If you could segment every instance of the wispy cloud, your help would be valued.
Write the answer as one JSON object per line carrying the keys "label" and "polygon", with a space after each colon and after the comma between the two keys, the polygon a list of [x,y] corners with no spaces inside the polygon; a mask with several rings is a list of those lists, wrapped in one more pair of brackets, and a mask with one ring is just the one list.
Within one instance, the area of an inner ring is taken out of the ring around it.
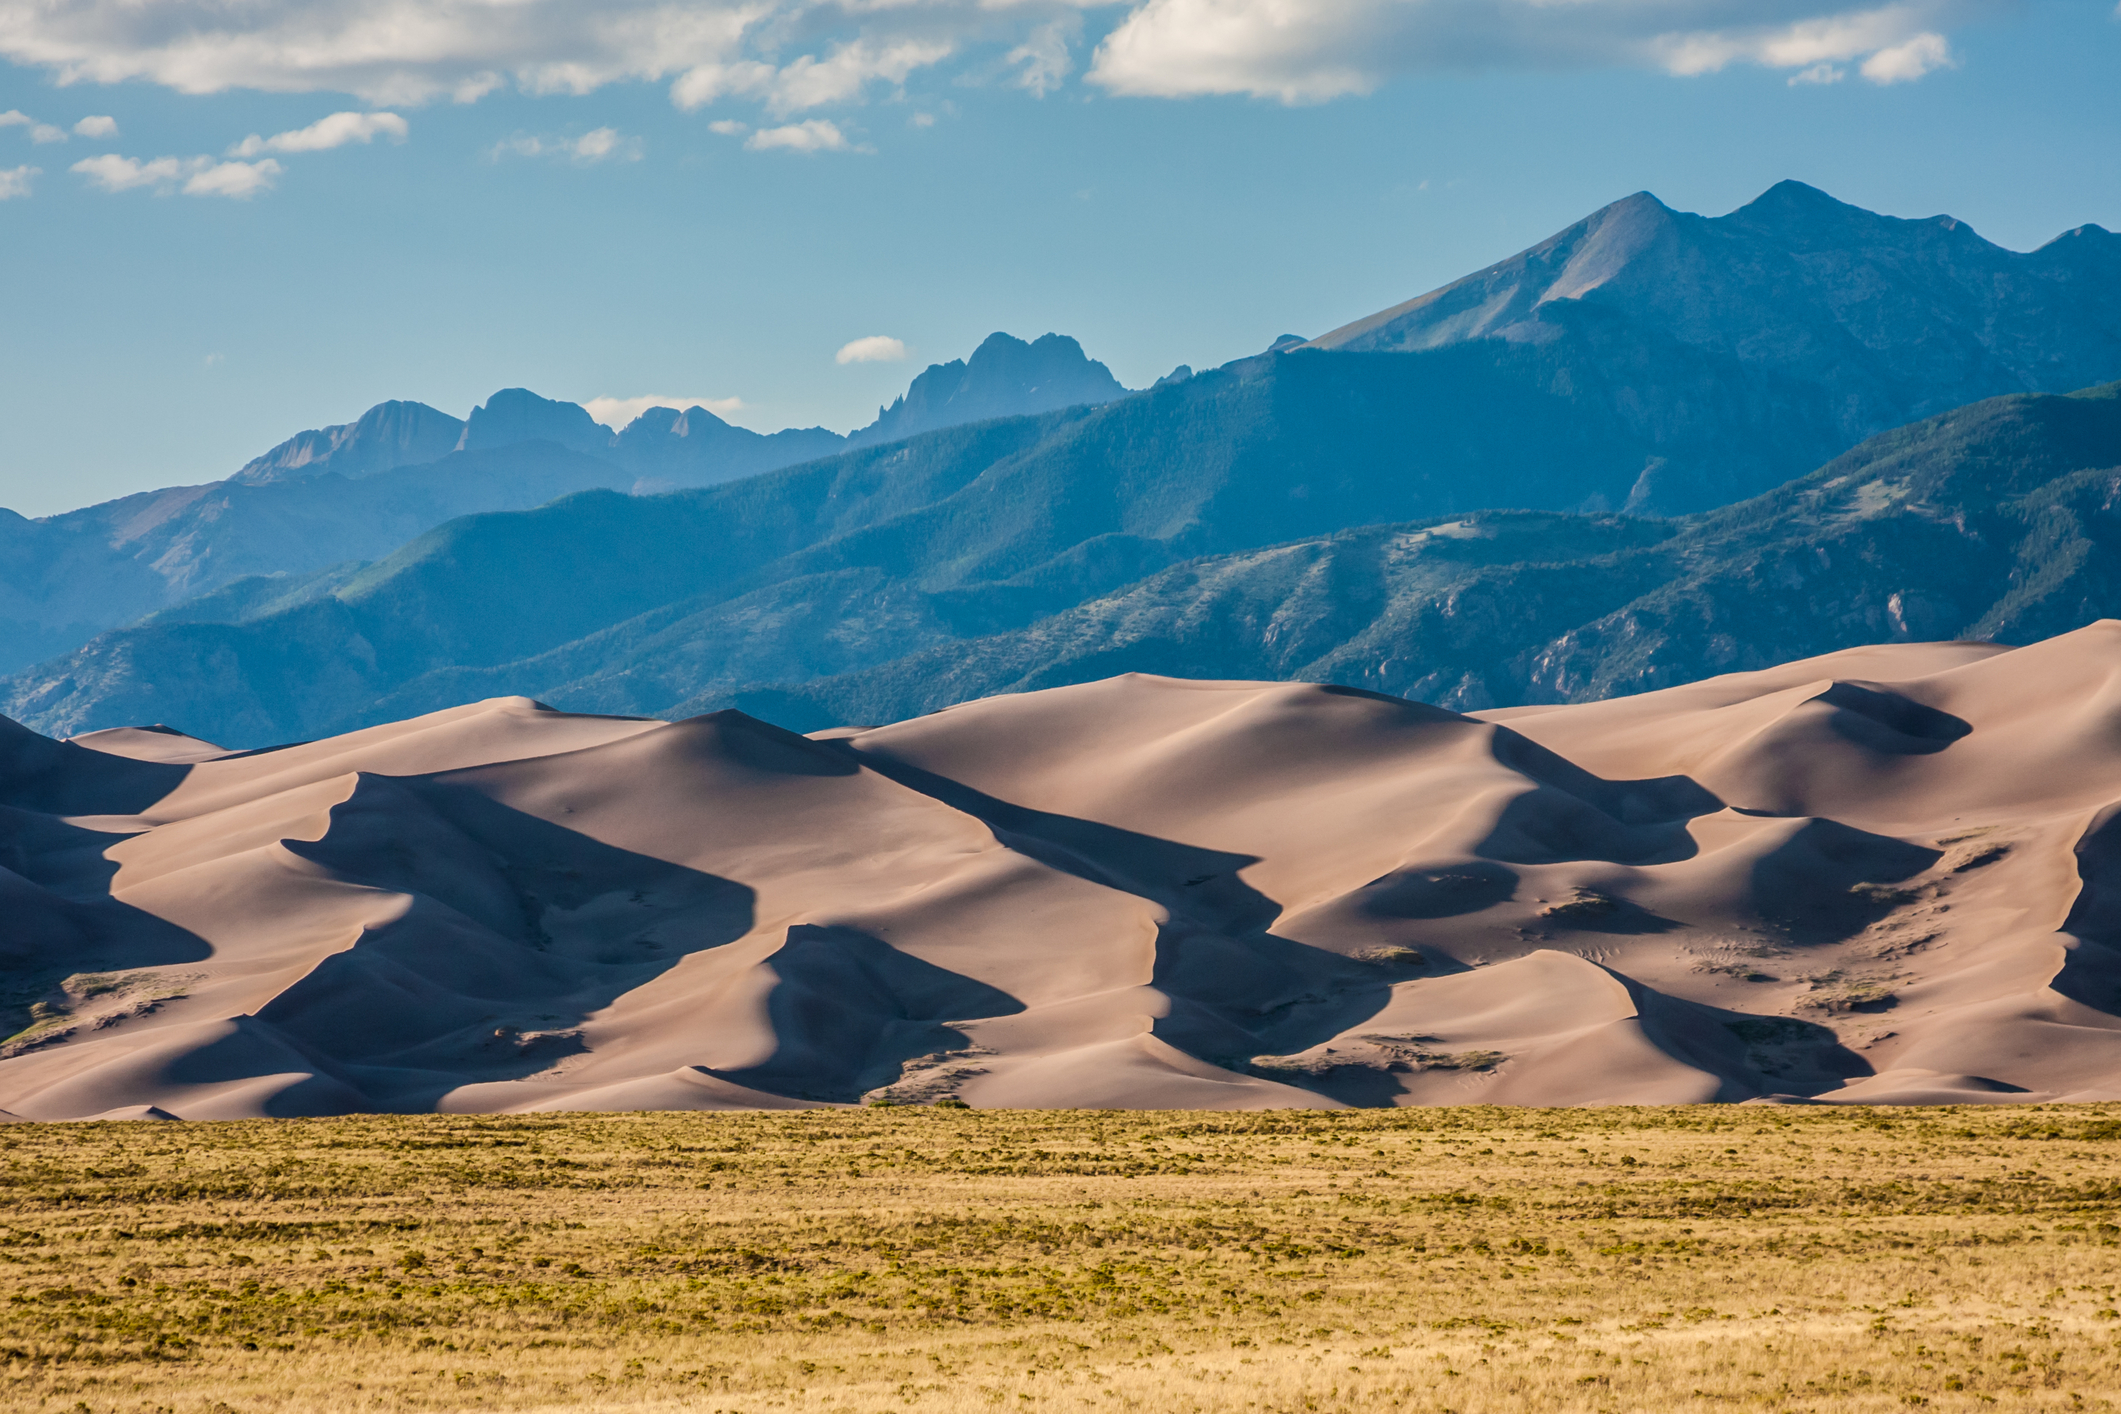
{"label": "wispy cloud", "polygon": [[206,156],[184,158],[165,156],[143,161],[109,153],[74,163],[70,169],[87,177],[92,185],[113,193],[148,187],[164,195],[174,191],[193,196],[218,196],[244,200],[261,191],[270,189],[284,168],[271,158],[255,162],[221,161]]}
{"label": "wispy cloud", "polygon": [[40,144],[67,141],[67,135],[64,129],[38,121],[18,110],[9,110],[0,114],[0,127],[23,126],[28,128],[33,142]]}
{"label": "wispy cloud", "polygon": [[119,126],[114,117],[107,115],[92,115],[83,118],[74,125],[73,132],[78,135],[94,139],[102,139],[113,138],[119,135]]}
{"label": "wispy cloud", "polygon": [[1907,0],[1881,5],[1814,0],[1625,0],[1621,3],[1551,3],[1547,0],[1341,0],[1325,4],[1296,4],[1289,0],[1144,0],[1099,44],[1087,79],[1117,94],[1163,97],[1239,93],[1303,104],[1369,92],[1399,74],[1489,68],[1650,67],[1682,77],[1712,72],[1740,63],[1800,71],[1864,58],[1877,66],[1874,82],[1905,81],[1949,62],[1939,26],[1956,17],[1999,6],[1999,0]]}
{"label": "wispy cloud", "polygon": [[384,136],[395,142],[403,143],[409,137],[409,125],[403,117],[391,112],[363,112],[345,111],[331,114],[306,127],[279,133],[268,138],[253,134],[228,149],[228,156],[248,158],[267,152],[296,153],[329,150],[352,143],[369,144],[376,136]]}
{"label": "wispy cloud", "polygon": [[[1041,95],[1073,80],[1072,35],[1083,11],[1115,8],[1123,0],[242,0],[0,0],[0,59],[46,71],[62,83],[146,80],[180,91],[344,92],[377,107],[450,99],[469,103],[508,84],[527,94],[585,94],[621,81],[666,83],[671,101],[689,111],[732,97],[758,103],[776,118],[856,102],[954,59],[990,68],[997,55],[1024,90]],[[1794,71],[1846,63],[1875,83],[1903,83],[1951,65],[1950,29],[1973,16],[2007,12],[2017,0],[1125,0],[1124,14],[1092,53],[1086,80],[1116,94],[1169,97],[1242,93],[1300,104],[1367,92],[1399,76],[1452,71],[1634,66],[1691,76],[1742,63]]]}
{"label": "wispy cloud", "polygon": [[803,153],[830,151],[870,151],[851,142],[836,124],[828,120],[813,119],[799,123],[757,130],[746,139],[745,146],[751,150],[785,150]]}
{"label": "wispy cloud", "polygon": [[1884,85],[1917,80],[1937,70],[1956,66],[1947,41],[1937,33],[1922,33],[1903,43],[1876,52],[1862,63],[1859,72],[1871,82]]}
{"label": "wispy cloud", "polygon": [[41,174],[41,169],[27,165],[21,165],[10,169],[0,169],[0,201],[28,197],[31,193],[31,180]]}
{"label": "wispy cloud", "polygon": [[1058,88],[1074,68],[1069,42],[1080,29],[1080,17],[1067,17],[1039,27],[1021,44],[1007,53],[1004,63],[1021,66],[1014,80],[1015,85],[1043,98],[1048,91]]}
{"label": "wispy cloud", "polygon": [[738,96],[759,99],[775,114],[784,115],[814,107],[858,101],[867,85],[878,80],[895,85],[903,84],[915,70],[933,65],[957,52],[956,39],[919,38],[891,41],[864,37],[830,46],[824,56],[804,55],[779,66],[752,58],[697,65],[678,77],[671,86],[672,102],[690,112],[726,97]]}
{"label": "wispy cloud", "polygon": [[[158,0],[152,5],[100,0],[0,0],[0,58],[50,71],[62,82],[147,80],[188,94],[250,89],[272,92],[346,92],[380,106],[450,99],[468,103],[510,82],[522,92],[584,94],[621,81],[670,82],[673,100],[690,109],[732,92],[765,98],[777,114],[856,98],[872,82],[893,83],[952,54],[967,34],[1024,29],[1087,0],[1019,0],[990,8],[978,0],[508,0],[244,0]],[[1029,25],[1003,13],[1018,6],[1030,12]],[[807,49],[789,44],[800,35],[815,36]]]}
{"label": "wispy cloud", "polygon": [[907,347],[899,338],[878,335],[858,338],[842,346],[835,355],[835,363],[842,365],[857,363],[903,361],[907,356]]}
{"label": "wispy cloud", "polygon": [[505,140],[489,150],[489,157],[496,160],[505,156],[536,158],[542,157],[572,162],[577,165],[590,165],[606,161],[639,161],[644,154],[641,138],[622,135],[614,128],[602,127],[573,138],[555,138],[521,135]]}
{"label": "wispy cloud", "polygon": [[651,408],[666,408],[681,412],[697,407],[702,407],[719,417],[727,418],[746,407],[741,398],[678,397],[652,394],[626,398],[600,397],[591,399],[582,404],[594,420],[615,430],[621,430]]}

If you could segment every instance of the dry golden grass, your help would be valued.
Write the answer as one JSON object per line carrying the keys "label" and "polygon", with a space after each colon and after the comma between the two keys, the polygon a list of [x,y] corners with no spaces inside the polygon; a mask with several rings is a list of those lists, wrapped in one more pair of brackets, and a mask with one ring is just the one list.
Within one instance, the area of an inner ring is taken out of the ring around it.
{"label": "dry golden grass", "polygon": [[782,1114],[364,1118],[217,1124],[14,1125],[0,1131],[0,1343],[6,1408],[49,1411],[766,1410],[847,1411],[1616,1411],[2111,1408],[2119,1398],[2120,1109],[1891,1110],[1707,1107],[1669,1110],[1276,1112],[1263,1114],[1011,1113],[912,1108]]}

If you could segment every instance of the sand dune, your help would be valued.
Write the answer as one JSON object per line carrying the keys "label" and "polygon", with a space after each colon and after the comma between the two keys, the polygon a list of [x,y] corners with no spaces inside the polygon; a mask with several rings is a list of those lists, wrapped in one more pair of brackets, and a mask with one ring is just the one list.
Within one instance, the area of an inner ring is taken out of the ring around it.
{"label": "sand dune", "polygon": [[54,742],[7,723],[0,736],[0,970],[16,1033],[0,1050],[0,1119],[209,1118],[358,1111],[768,1108],[955,1095],[976,1106],[1192,1107],[1729,1102],[1983,1103],[2121,1097],[2121,621],[2028,647],[1936,643],[1865,648],[1633,698],[1467,715],[1335,687],[1126,678],[970,704],[896,725],[797,736],[733,712],[675,722],[570,715],[510,697],[268,753],[231,753],[158,726]]}

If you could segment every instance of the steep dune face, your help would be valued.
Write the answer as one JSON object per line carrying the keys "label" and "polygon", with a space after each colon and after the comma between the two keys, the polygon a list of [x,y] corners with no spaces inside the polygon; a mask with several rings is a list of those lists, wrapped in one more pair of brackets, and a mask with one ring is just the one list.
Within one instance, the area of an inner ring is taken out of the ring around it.
{"label": "steep dune face", "polygon": [[352,1111],[779,1107],[958,1095],[978,1106],[1206,1107],[1735,1101],[1772,1096],[1870,1103],[2121,1097],[2121,621],[2033,645],[1889,644],[1610,702],[1461,714],[1346,688],[1129,677],[970,704],[896,725],[795,736],[732,711],[678,722],[572,715],[509,697],[274,752],[232,754],[161,728],[105,732],[62,744],[14,727],[0,741],[0,968],[18,1031],[0,1053],[0,1111],[36,1120],[155,1110],[184,1118]]}

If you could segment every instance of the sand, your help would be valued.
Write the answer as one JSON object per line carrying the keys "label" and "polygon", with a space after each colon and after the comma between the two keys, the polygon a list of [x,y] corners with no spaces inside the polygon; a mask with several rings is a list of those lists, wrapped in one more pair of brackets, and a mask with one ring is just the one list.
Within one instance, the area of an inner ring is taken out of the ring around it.
{"label": "sand", "polygon": [[2121,621],[2027,647],[1934,643],[1870,647],[1607,703],[1458,713],[1332,686],[1124,678],[976,702],[896,725],[797,736],[731,711],[678,722],[572,715],[509,697],[268,753],[231,753],[158,726],[55,742],[0,722],[0,976],[18,1033],[0,1049],[0,1117],[201,1119],[361,1112],[780,1108],[955,1096],[976,1107],[1245,1108],[1462,1104],[1990,1103],[2121,1098],[2121,690]]}

